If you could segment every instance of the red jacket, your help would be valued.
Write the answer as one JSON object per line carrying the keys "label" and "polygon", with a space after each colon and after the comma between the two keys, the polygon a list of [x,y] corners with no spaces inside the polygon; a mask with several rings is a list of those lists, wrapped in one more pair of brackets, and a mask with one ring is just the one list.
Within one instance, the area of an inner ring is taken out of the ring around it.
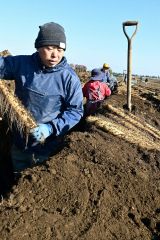
{"label": "red jacket", "polygon": [[98,101],[106,99],[104,98],[111,95],[111,91],[109,87],[106,85],[107,84],[98,80],[91,80],[89,81],[84,85],[82,89],[83,93],[83,96],[86,97],[87,100],[94,101]]}

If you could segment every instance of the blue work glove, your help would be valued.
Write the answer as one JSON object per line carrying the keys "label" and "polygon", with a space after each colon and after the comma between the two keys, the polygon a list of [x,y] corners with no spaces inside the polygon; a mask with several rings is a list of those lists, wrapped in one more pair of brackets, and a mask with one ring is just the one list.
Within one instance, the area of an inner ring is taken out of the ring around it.
{"label": "blue work glove", "polygon": [[47,137],[49,137],[53,132],[53,128],[51,124],[47,123],[48,124],[38,124],[38,126],[30,130],[31,135],[35,141],[34,145],[37,145],[39,143],[43,143]]}

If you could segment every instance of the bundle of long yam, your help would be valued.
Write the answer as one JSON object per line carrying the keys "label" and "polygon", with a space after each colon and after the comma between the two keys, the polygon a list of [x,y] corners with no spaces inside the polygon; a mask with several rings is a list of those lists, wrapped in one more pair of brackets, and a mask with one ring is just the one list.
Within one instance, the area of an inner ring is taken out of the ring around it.
{"label": "bundle of long yam", "polygon": [[[6,119],[7,118],[8,123],[10,128],[12,128],[13,123],[15,124],[18,129],[20,133],[27,134],[27,136],[30,130],[31,129],[37,126],[36,122],[29,112],[28,112],[22,104],[14,94],[14,93],[7,83],[9,82],[1,79],[0,80],[0,114],[3,119],[4,115]],[[11,55],[11,54],[8,50],[4,50],[0,52],[0,56],[6,57],[7,56]],[[12,83],[14,82],[13,80]]]}
{"label": "bundle of long yam", "polygon": [[29,112],[28,112],[16,96],[14,96],[13,92],[9,90],[9,89],[5,81],[0,79],[0,114],[3,119],[3,117],[7,118],[8,123],[10,128],[12,128],[13,122],[21,133],[23,133],[28,134],[30,130],[31,129],[37,126],[36,122]]}

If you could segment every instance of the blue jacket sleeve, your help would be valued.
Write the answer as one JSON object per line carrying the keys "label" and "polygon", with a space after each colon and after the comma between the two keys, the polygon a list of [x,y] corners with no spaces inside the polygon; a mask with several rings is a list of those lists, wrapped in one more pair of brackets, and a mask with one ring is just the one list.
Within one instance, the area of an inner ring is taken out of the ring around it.
{"label": "blue jacket sleeve", "polygon": [[11,80],[15,79],[13,77],[13,75],[11,69],[15,69],[16,68],[12,65],[12,61],[10,61],[8,60],[12,57],[10,56],[6,57],[0,57],[0,79]]}
{"label": "blue jacket sleeve", "polygon": [[58,115],[56,119],[55,118],[52,122],[56,130],[56,136],[65,134],[65,133],[78,123],[83,115],[83,96],[82,89],[80,81],[77,76],[72,76],[72,81],[68,84],[66,97],[65,102],[66,107],[65,108],[62,112],[62,113]]}

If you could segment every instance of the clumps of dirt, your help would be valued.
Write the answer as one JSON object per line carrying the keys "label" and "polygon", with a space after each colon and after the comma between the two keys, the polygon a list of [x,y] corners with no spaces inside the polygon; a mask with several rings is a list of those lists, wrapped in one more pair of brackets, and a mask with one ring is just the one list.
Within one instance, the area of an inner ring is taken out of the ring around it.
{"label": "clumps of dirt", "polygon": [[[101,129],[83,119],[65,138],[64,148],[58,152],[45,163],[30,169],[26,169],[16,183],[8,193],[7,198],[2,199],[0,207],[0,217],[1,223],[0,227],[1,239],[8,239],[16,240],[25,239],[47,239],[66,240],[70,239],[77,240],[91,240],[95,239],[104,240],[128,239],[147,240],[160,240],[160,177],[159,173],[160,169],[160,151],[155,148],[149,149],[136,143],[129,142],[119,136],[115,136],[110,132]],[[132,100],[135,107],[132,113],[138,118],[160,131],[159,125],[156,122],[160,121],[159,109],[155,105],[153,106],[149,99],[140,96],[136,89],[133,94]],[[119,89],[119,93],[108,98],[104,104],[111,104],[114,108],[121,109],[126,102],[126,95],[125,90]],[[109,116],[110,112],[102,106],[95,116],[105,119]]]}

